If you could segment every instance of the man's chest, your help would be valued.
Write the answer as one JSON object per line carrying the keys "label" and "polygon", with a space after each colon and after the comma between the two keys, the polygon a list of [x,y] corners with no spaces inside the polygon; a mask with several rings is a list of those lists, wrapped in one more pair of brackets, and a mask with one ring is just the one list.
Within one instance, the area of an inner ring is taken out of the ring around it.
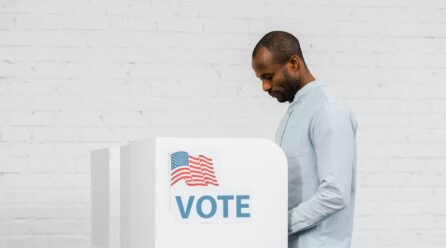
{"label": "man's chest", "polygon": [[281,121],[276,132],[276,142],[283,150],[288,157],[292,157],[299,156],[303,151],[308,149],[307,145],[308,146],[311,141],[310,133],[311,125],[311,119],[314,114],[314,112],[308,109],[304,108],[306,106],[299,107],[299,106],[288,111],[281,120]]}

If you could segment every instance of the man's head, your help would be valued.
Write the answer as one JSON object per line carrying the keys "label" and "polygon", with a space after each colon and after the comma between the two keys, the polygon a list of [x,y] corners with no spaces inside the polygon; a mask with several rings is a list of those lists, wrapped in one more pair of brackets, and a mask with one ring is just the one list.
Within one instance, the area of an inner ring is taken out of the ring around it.
{"label": "man's head", "polygon": [[258,43],[255,47],[252,54],[252,65],[257,77],[261,79],[263,90],[267,92],[273,97],[277,98],[279,102],[293,101],[296,92],[307,83],[314,80],[305,63],[299,42],[296,37],[289,33],[281,31],[274,31],[265,35]]}

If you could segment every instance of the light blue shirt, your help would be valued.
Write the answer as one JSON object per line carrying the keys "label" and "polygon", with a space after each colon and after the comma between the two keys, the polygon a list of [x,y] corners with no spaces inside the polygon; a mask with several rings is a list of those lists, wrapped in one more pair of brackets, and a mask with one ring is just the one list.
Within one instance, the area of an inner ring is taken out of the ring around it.
{"label": "light blue shirt", "polygon": [[305,86],[297,92],[293,101],[289,106],[287,112],[283,117],[276,133],[276,143],[281,146],[286,155],[288,162],[288,207],[289,211],[288,224],[289,235],[288,242],[288,248],[348,248],[351,244],[354,210],[356,171],[356,140],[357,122],[352,112],[328,91],[327,87],[319,79],[305,85]]}

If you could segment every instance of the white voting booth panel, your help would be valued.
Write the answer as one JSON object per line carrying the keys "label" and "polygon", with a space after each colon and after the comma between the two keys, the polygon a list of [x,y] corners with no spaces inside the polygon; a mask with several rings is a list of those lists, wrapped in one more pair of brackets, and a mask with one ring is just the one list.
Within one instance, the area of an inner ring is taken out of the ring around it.
{"label": "white voting booth panel", "polygon": [[92,178],[92,247],[99,248],[203,248],[207,247],[222,248],[234,247],[241,248],[287,248],[287,164],[285,156],[279,147],[271,141],[260,139],[196,138],[155,138],[134,142],[125,146],[96,150],[91,153]]}

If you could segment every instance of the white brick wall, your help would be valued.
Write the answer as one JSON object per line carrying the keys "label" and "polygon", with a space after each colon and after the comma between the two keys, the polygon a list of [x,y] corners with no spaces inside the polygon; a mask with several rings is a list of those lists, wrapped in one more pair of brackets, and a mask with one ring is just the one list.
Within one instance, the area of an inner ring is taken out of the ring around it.
{"label": "white brick wall", "polygon": [[263,0],[242,0],[210,1],[188,0],[144,1],[104,0],[0,0],[0,248],[52,248],[89,247],[89,150],[154,135],[244,136],[273,138],[274,131],[286,107],[277,103],[263,92],[250,67],[251,50],[262,35],[271,30],[286,30],[296,35],[301,41],[306,59],[315,76],[325,81],[354,111],[359,121],[358,147],[359,153],[359,183],[353,247],[406,248],[410,247],[431,248],[446,248],[446,3],[441,0],[282,0],[274,2]]}

